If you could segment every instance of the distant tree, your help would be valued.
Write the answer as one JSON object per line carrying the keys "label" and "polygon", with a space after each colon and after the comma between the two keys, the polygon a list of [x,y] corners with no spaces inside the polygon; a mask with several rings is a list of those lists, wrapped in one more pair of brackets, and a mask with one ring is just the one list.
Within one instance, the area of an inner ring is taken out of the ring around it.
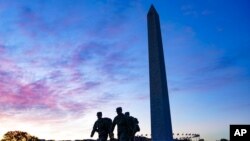
{"label": "distant tree", "polygon": [[0,141],[38,141],[38,138],[34,136],[29,135],[27,132],[19,131],[10,131],[6,133],[5,133],[2,140]]}
{"label": "distant tree", "polygon": [[229,141],[226,139],[222,139],[219,141]]}

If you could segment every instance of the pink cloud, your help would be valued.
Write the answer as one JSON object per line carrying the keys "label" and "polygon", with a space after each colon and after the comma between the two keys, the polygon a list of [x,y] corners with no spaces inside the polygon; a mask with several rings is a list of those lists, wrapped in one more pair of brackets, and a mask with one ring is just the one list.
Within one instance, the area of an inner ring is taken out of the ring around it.
{"label": "pink cloud", "polygon": [[[52,95],[52,91],[50,91],[48,87],[45,86],[44,82],[39,81],[25,85],[21,84],[18,82],[12,81],[11,83],[7,83],[7,85],[2,85],[0,89],[1,93],[1,98],[0,103],[3,107],[3,105],[8,106],[11,108],[23,110],[23,109],[37,107],[43,107],[51,109],[55,109],[57,108],[55,104],[57,103],[57,100]],[[7,92],[6,90],[7,87]],[[17,90],[12,90],[15,89]]]}

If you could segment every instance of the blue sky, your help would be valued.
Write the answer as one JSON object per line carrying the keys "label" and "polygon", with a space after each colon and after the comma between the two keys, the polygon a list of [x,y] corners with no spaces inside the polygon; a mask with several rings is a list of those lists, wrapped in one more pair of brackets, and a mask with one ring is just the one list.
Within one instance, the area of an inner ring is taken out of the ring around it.
{"label": "blue sky", "polygon": [[10,1],[0,0],[0,128],[0,136],[10,130],[23,130],[40,138],[51,139],[76,139],[89,138],[92,126],[95,120],[97,111],[102,111],[104,116],[115,118],[115,107],[122,106],[124,111],[128,111],[140,121],[141,130],[140,134],[150,134],[149,91],[148,64],[146,15],[149,8],[153,2],[160,16],[167,75],[173,128],[174,133],[198,133],[205,139],[210,141],[222,138],[229,138],[229,124],[250,124],[249,102],[250,66],[249,46],[250,42],[249,36],[250,30],[249,10],[250,4],[247,0],[235,1],[231,0],[177,1],[144,1],[140,0],[130,1],[108,1],[56,0]]}

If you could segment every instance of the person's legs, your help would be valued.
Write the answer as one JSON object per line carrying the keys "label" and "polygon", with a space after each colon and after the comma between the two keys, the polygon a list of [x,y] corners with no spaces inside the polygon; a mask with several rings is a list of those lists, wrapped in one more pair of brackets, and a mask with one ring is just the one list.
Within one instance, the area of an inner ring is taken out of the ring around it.
{"label": "person's legs", "polygon": [[134,136],[131,136],[130,139],[130,141],[134,141]]}
{"label": "person's legs", "polygon": [[107,133],[107,135],[103,135],[99,136],[99,137],[98,141],[107,141],[108,135]]}
{"label": "person's legs", "polygon": [[118,132],[118,141],[120,141],[121,136],[121,132]]}
{"label": "person's legs", "polygon": [[135,133],[133,133],[130,139],[130,141],[134,141],[135,135]]}
{"label": "person's legs", "polygon": [[120,135],[120,137],[119,141],[129,141],[129,136],[126,132],[122,132]]}

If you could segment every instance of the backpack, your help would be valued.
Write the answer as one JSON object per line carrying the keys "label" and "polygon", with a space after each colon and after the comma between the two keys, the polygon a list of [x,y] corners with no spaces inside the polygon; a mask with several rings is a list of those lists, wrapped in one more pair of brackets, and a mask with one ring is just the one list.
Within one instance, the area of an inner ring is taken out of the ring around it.
{"label": "backpack", "polygon": [[112,124],[112,120],[109,118],[106,117],[102,118],[102,119],[104,126],[105,130],[109,132],[111,132]]}
{"label": "backpack", "polygon": [[137,118],[131,116],[127,118],[129,124],[129,128],[130,132],[135,133],[140,131],[140,128],[138,124],[139,124],[139,122]]}
{"label": "backpack", "polygon": [[135,126],[134,132],[139,132],[140,130],[140,128],[138,124],[139,124],[139,123],[138,119],[133,117],[133,121]]}
{"label": "backpack", "polygon": [[135,125],[138,125],[139,123],[138,119],[133,117],[133,121]]}

